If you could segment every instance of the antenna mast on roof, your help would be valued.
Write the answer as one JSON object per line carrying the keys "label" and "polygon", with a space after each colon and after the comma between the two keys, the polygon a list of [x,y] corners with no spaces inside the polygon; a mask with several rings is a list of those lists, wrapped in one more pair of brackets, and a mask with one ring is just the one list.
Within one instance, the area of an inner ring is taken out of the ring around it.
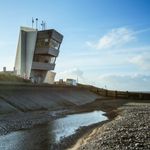
{"label": "antenna mast on roof", "polygon": [[44,22],[44,27],[43,27],[45,31],[46,27],[46,22]]}
{"label": "antenna mast on roof", "polygon": [[42,20],[41,27],[42,25],[42,29],[43,31],[44,23],[44,22]]}
{"label": "antenna mast on roof", "polygon": [[42,21],[41,26],[42,26],[42,30],[45,30],[46,28],[46,22]]}
{"label": "antenna mast on roof", "polygon": [[38,28],[38,18],[36,18],[36,31]]}
{"label": "antenna mast on roof", "polygon": [[45,20],[44,25],[44,29],[48,28],[45,26],[47,25]]}
{"label": "antenna mast on roof", "polygon": [[33,16],[32,18],[32,27],[33,29],[34,21]]}

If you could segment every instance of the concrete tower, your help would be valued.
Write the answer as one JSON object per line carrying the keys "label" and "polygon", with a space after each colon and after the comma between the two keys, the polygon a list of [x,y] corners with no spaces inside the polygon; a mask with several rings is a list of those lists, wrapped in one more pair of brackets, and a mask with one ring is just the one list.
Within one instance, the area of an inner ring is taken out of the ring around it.
{"label": "concrete tower", "polygon": [[62,35],[55,30],[54,29],[46,30],[39,31],[35,29],[26,27],[21,27],[19,37],[17,49],[15,64],[15,70],[16,74],[20,76],[31,80],[36,83],[53,83],[54,81],[55,73],[51,71],[54,70],[55,66],[56,59],[59,53],[59,51],[60,45],[63,39],[63,35]]}

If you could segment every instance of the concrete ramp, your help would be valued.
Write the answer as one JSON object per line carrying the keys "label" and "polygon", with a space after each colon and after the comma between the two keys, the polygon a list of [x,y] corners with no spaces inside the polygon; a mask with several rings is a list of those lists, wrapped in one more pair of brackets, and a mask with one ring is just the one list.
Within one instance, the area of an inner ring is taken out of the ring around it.
{"label": "concrete ramp", "polygon": [[2,98],[0,98],[0,114],[4,114],[14,112],[16,111],[17,113],[18,109],[17,109],[8,103]]}
{"label": "concrete ramp", "polygon": [[3,107],[3,112],[6,113],[9,106],[9,111],[23,111],[23,112],[39,110],[54,110],[62,108],[67,108],[78,105],[82,105],[94,101],[95,99],[101,97],[91,92],[85,88],[71,87],[63,86],[65,87],[59,86],[28,86],[14,85],[8,86],[4,85],[6,86],[0,86],[0,98],[3,103],[5,103],[5,107]]}

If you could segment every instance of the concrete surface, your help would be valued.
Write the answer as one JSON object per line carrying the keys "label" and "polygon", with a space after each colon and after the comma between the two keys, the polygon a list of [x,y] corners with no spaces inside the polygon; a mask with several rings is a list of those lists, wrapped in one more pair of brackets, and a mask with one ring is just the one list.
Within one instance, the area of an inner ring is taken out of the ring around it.
{"label": "concrete surface", "polygon": [[45,86],[33,86],[27,85],[29,86],[19,85],[14,85],[16,86],[10,85],[3,85],[5,86],[0,85],[0,107],[3,107],[0,111],[0,113],[4,113],[16,111],[20,111],[25,112],[29,111],[42,110],[56,110],[62,108],[68,108],[72,106],[81,105],[92,102],[93,101],[97,98],[101,97],[97,95],[84,88],[73,87]]}

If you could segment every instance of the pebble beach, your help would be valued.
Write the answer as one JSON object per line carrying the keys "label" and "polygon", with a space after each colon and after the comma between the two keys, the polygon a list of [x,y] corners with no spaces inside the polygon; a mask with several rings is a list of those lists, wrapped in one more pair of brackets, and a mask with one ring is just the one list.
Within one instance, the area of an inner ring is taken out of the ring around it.
{"label": "pebble beach", "polygon": [[96,128],[91,132],[86,135],[80,139],[72,149],[85,150],[149,150],[150,148],[150,104],[148,103],[127,103],[127,104],[117,109],[120,111],[120,112],[118,116],[111,121],[105,124],[100,127]]}

